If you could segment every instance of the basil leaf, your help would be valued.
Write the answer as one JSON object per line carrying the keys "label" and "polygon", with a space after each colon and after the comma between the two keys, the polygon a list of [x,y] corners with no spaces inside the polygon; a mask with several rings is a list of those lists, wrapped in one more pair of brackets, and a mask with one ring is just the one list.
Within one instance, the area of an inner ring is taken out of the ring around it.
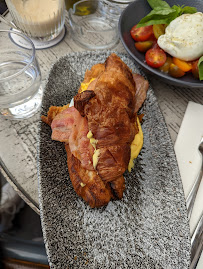
{"label": "basil leaf", "polygon": [[169,8],[165,9],[159,8],[155,8],[146,16],[140,20],[140,21],[137,25],[138,28],[144,26],[146,26],[156,24],[168,24],[177,17],[177,11],[173,9]]}
{"label": "basil leaf", "polygon": [[178,16],[182,15],[183,13],[186,14],[190,14],[198,12],[196,11],[198,10],[194,7],[186,6],[173,5],[175,6],[172,6],[172,9],[176,10],[178,12]]}
{"label": "basil leaf", "polygon": [[174,5],[173,7],[172,5],[172,9],[176,10],[176,11],[178,15],[176,16],[178,16],[182,15],[183,11],[182,12],[182,7]]}
{"label": "basil leaf", "polygon": [[155,9],[156,7],[165,8],[170,8],[169,4],[166,2],[162,0],[147,0],[152,9]]}
{"label": "basil leaf", "polygon": [[192,14],[197,12],[197,9],[195,7],[185,6],[182,8],[182,13],[188,14]]}
{"label": "basil leaf", "polygon": [[199,79],[202,80],[203,80],[203,56],[199,59],[198,63],[199,75]]}
{"label": "basil leaf", "polygon": [[168,24],[173,20],[184,13],[193,13],[197,12],[196,8],[182,5],[184,6],[175,5],[172,7],[169,6],[168,3],[162,0],[147,0],[149,4],[152,8],[152,10],[150,13],[140,20],[140,21],[137,25],[138,28],[143,26],[147,26],[157,24]]}

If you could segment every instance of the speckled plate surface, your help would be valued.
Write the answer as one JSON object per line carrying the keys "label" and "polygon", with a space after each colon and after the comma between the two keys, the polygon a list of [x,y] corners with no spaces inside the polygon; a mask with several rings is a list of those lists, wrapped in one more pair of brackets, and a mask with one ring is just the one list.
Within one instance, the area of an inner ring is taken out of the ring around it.
{"label": "speckled plate surface", "polygon": [[[143,123],[144,143],[141,153],[137,159],[134,170],[130,174],[125,172],[126,184],[126,189],[122,200],[110,202],[107,206],[100,209],[90,209],[75,193],[70,181],[66,161],[66,153],[62,143],[51,140],[51,128],[43,123],[40,124],[40,134],[38,148],[38,160],[40,207],[43,233],[47,252],[51,268],[141,268],[170,268],[181,269],[188,268],[190,263],[190,238],[183,189],[171,140],[164,120],[151,87],[141,112],[145,114]],[[52,68],[46,85],[41,114],[46,114],[50,105],[63,105],[69,102],[76,93],[80,83],[83,79],[86,69],[99,62],[104,62],[110,52],[87,52],[70,54],[60,59]],[[118,54],[127,65],[135,72],[140,72],[128,55]]]}

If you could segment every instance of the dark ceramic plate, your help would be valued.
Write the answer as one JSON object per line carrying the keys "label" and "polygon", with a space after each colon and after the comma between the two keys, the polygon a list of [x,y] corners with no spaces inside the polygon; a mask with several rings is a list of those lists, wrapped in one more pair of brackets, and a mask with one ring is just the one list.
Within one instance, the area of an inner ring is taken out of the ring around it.
{"label": "dark ceramic plate", "polygon": [[[145,72],[156,76],[161,79],[167,83],[178,86],[194,88],[203,88],[203,81],[198,80],[193,78],[192,74],[188,74],[181,78],[174,78],[169,75],[149,66],[145,62],[145,58],[144,54],[138,51],[135,47],[134,43],[135,43],[130,34],[130,29],[136,24],[145,16],[151,11],[151,8],[146,0],[136,0],[129,5],[122,13],[120,17],[119,24],[119,32],[120,38],[126,50],[129,54],[142,68]],[[183,5],[196,7],[198,11],[203,12],[203,0],[197,0],[193,1],[189,0],[166,0],[170,6],[177,5]]]}
{"label": "dark ceramic plate", "polygon": [[[189,267],[190,261],[190,239],[189,228],[182,184],[171,140],[167,128],[153,92],[152,88],[149,88],[147,98],[140,112],[145,114],[142,127],[144,135],[144,145],[140,155],[137,159],[135,167],[132,172],[125,174],[126,188],[123,199],[119,201],[112,201],[105,207],[98,209],[92,209],[88,206],[75,194],[69,178],[64,147],[62,143],[51,140],[51,132],[50,127],[41,122],[40,129],[38,161],[40,204],[42,227],[47,253],[51,268],[86,268],[90,269],[125,268],[154,268],[158,269],[167,268],[185,269]],[[48,108],[52,105],[63,105],[69,102],[76,93],[80,83],[83,79],[86,69],[99,62],[104,62],[110,52],[86,52],[67,55],[54,64],[49,76],[43,99],[42,114],[46,115]],[[118,54],[134,72],[141,73],[129,56]]]}

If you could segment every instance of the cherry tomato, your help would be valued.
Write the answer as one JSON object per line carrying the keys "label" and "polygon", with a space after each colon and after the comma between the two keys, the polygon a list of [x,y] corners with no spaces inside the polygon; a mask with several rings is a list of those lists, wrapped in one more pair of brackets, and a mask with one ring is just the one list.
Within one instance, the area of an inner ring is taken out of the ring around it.
{"label": "cherry tomato", "polygon": [[189,62],[187,62],[183,60],[181,60],[177,58],[173,57],[173,63],[179,67],[182,71],[187,72],[191,70],[192,68],[192,64]]}
{"label": "cherry tomato", "polygon": [[135,42],[135,46],[137,50],[141,52],[145,52],[153,46],[153,41],[141,41],[143,42],[139,41],[141,42]]}
{"label": "cherry tomato", "polygon": [[154,37],[154,33],[152,33],[152,34],[149,38],[148,40],[157,42],[157,40],[155,36]]}
{"label": "cherry tomato", "polygon": [[154,41],[152,48],[161,49],[158,44],[157,41],[158,40]]}
{"label": "cherry tomato", "polygon": [[169,74],[173,77],[177,78],[181,77],[185,75],[185,72],[181,70],[178,66],[173,63],[172,63],[169,68]]}
{"label": "cherry tomato", "polygon": [[153,43],[152,48],[160,48],[158,45],[156,37],[155,37],[153,33],[148,40],[148,41],[152,41]]}
{"label": "cherry tomato", "polygon": [[163,66],[159,67],[159,69],[163,72],[168,73],[169,71],[170,64],[172,63],[172,57],[168,56],[167,57],[166,61]]}
{"label": "cherry tomato", "polygon": [[193,62],[192,67],[192,73],[195,78],[199,79],[199,75],[198,62],[200,60],[197,60]]}
{"label": "cherry tomato", "polygon": [[145,57],[146,61],[148,65],[155,68],[159,68],[160,66],[164,65],[164,62],[165,64],[167,58],[166,53],[161,49],[157,48],[154,48],[150,49],[146,52]]}
{"label": "cherry tomato", "polygon": [[152,25],[148,26],[140,27],[138,29],[136,24],[135,26],[133,26],[130,32],[130,33],[132,37],[135,41],[144,41],[148,40],[153,33],[153,27]]}
{"label": "cherry tomato", "polygon": [[153,31],[154,35],[156,38],[157,40],[159,37],[159,36],[163,35],[165,32],[166,25],[164,24],[155,24],[157,25],[153,25]]}

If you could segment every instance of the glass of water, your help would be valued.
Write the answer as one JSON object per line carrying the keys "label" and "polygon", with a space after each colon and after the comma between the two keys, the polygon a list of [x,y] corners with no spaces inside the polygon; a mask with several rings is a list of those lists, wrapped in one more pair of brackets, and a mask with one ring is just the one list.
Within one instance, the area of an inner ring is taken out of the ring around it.
{"label": "glass of water", "polygon": [[[13,30],[0,30],[0,115],[12,119],[22,119],[30,117],[36,113],[41,106],[43,91],[41,85],[41,75],[38,63],[36,58],[36,54],[35,48],[32,41],[25,35],[20,32]],[[23,45],[23,47],[16,45],[12,40],[16,38],[16,36],[21,38]]]}

